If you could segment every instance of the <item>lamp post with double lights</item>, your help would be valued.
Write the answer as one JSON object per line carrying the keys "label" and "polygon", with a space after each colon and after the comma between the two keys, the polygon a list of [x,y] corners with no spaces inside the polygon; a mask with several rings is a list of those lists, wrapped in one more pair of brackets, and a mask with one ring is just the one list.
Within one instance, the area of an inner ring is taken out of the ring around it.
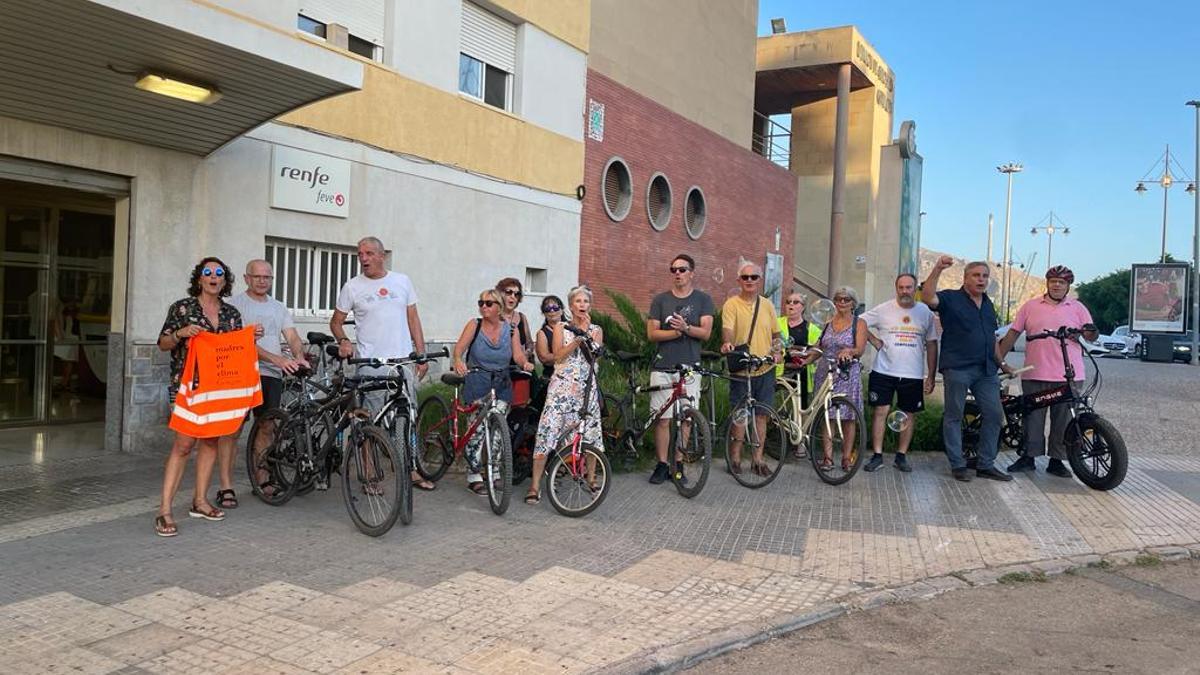
{"label": "lamp post with double lights", "polygon": [[[1165,262],[1167,251],[1168,197],[1170,188],[1175,184],[1176,178],[1172,173],[1172,164],[1177,168],[1187,182],[1186,192],[1195,195],[1197,188],[1196,183],[1186,176],[1186,171],[1173,159],[1168,143],[1164,154],[1137,183],[1135,191],[1144,195],[1148,190],[1146,182],[1157,182],[1163,191],[1163,207],[1161,241],[1160,262]],[[1157,171],[1160,164],[1162,165],[1162,173],[1156,178],[1149,177]]]}
{"label": "lamp post with double lights", "polygon": [[[1002,252],[1008,252],[1010,248],[1012,185],[1013,174],[1021,172],[1024,167],[1018,163],[1006,163],[996,168],[999,172],[1007,176],[1007,189],[1005,222]],[[1009,298],[1008,293],[1011,265],[1006,264],[1004,268],[1002,294],[1002,302],[1005,312],[1005,323],[1008,319]]]}
{"label": "lamp post with double lights", "polygon": [[[1052,252],[1053,238],[1056,233],[1065,236],[1070,234],[1070,228],[1051,211],[1049,215],[1041,221],[1030,230],[1031,235],[1035,236],[1044,231],[1048,237],[1048,243],[1046,263],[1047,270],[1052,266]],[[1056,220],[1058,224],[1056,227]]]}

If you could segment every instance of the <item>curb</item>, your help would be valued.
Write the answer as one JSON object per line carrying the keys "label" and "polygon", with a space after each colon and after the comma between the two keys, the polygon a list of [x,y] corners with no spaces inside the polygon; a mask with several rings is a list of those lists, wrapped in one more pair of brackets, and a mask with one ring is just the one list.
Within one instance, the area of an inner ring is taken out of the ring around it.
{"label": "curb", "polygon": [[636,655],[590,672],[606,675],[625,675],[639,673],[667,673],[676,672],[721,655],[792,633],[806,627],[852,613],[894,604],[929,600],[951,591],[1006,583],[1005,578],[1026,581],[1036,581],[1086,568],[1112,568],[1143,564],[1152,559],[1154,564],[1184,560],[1200,560],[1200,543],[1179,546],[1160,546],[1047,559],[997,567],[968,570],[920,580],[896,587],[854,592],[836,602],[810,612],[786,615],[776,620],[765,620],[744,626],[725,629],[676,644],[657,648],[647,654]]}

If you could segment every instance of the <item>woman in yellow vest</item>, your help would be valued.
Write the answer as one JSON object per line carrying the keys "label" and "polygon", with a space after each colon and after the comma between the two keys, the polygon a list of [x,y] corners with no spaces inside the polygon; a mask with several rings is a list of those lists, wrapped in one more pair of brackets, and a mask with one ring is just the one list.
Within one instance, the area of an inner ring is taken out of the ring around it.
{"label": "woman in yellow vest", "polygon": [[[794,291],[786,297],[784,305],[784,315],[778,318],[779,330],[786,344],[790,337],[792,346],[814,345],[819,341],[822,327],[804,319],[805,300],[803,294]],[[785,361],[776,367],[776,378],[789,377],[799,384],[801,392],[802,406],[808,408],[813,390],[813,365],[803,365],[799,357],[789,356]],[[795,451],[795,457],[800,458],[806,457],[804,446],[798,446]]]}

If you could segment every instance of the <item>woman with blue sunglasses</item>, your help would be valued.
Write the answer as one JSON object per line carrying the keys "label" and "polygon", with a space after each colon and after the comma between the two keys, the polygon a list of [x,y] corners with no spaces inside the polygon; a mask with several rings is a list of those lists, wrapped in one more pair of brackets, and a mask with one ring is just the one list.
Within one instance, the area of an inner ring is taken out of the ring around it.
{"label": "woman with blue sunglasses", "polygon": [[[217,257],[206,257],[195,266],[191,273],[186,297],[172,304],[169,309],[158,340],[159,350],[171,352],[171,378],[169,386],[169,399],[172,406],[179,387],[190,339],[205,331],[220,333],[241,329],[243,325],[240,312],[222,299],[231,296],[233,281],[231,269]],[[217,457],[217,438],[195,439],[176,432],[166,463],[159,510],[155,523],[155,532],[160,536],[169,537],[177,535],[177,527],[172,515],[172,506],[191,452],[198,444],[195,490],[188,516],[213,521],[224,520],[225,513],[207,501],[207,492]]]}

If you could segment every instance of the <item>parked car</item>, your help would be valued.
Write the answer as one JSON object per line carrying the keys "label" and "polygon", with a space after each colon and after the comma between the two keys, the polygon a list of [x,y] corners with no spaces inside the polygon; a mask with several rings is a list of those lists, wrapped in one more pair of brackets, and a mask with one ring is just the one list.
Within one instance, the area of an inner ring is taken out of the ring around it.
{"label": "parked car", "polygon": [[[1012,351],[1017,352],[1024,352],[1026,345],[1026,336],[1023,331],[1015,343]],[[1010,324],[999,327],[995,334],[997,342],[1000,340],[1006,335],[1012,325]]]}
{"label": "parked car", "polygon": [[1191,359],[1191,353],[1192,331],[1186,333],[1175,337],[1173,343],[1173,361],[1178,361],[1186,363],[1190,363]]}
{"label": "parked car", "polygon": [[1100,334],[1095,343],[1107,350],[1104,356],[1125,358],[1130,354],[1127,343],[1122,336]]}
{"label": "parked car", "polygon": [[1126,353],[1135,357],[1140,357],[1142,350],[1142,336],[1138,333],[1132,332],[1127,324],[1116,327],[1112,333],[1112,337],[1124,340],[1126,347]]}
{"label": "parked car", "polygon": [[[1080,343],[1092,354],[1098,356],[1108,355],[1110,351],[1100,344],[1104,336],[1101,336],[1096,342],[1092,342],[1080,337]],[[1023,331],[1015,343],[1013,349],[1014,352],[1024,352],[1026,347],[1026,335]],[[998,341],[1006,335],[1012,324],[1008,324],[998,328],[995,334]],[[1120,346],[1122,350],[1119,354],[1123,354],[1124,345],[1123,342]]]}

